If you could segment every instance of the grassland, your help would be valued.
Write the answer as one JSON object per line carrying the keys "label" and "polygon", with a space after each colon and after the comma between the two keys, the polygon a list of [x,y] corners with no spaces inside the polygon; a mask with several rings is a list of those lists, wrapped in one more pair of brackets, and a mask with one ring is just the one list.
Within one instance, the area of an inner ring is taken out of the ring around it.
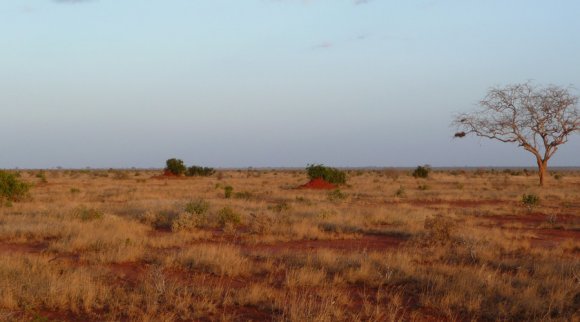
{"label": "grassland", "polygon": [[[220,171],[211,177],[175,179],[154,177],[158,172],[133,170],[56,171],[21,171],[21,179],[33,183],[30,199],[0,207],[0,320],[5,321],[314,321],[516,321],[527,320],[580,321],[580,172],[558,173],[543,190],[537,186],[537,176],[497,171],[436,171],[427,179],[416,179],[403,170],[349,171],[348,184],[335,191],[294,189],[308,180],[303,171]],[[523,193],[539,195],[541,202],[537,207],[524,207],[521,203]],[[223,195],[226,186],[234,187],[231,199]]]}

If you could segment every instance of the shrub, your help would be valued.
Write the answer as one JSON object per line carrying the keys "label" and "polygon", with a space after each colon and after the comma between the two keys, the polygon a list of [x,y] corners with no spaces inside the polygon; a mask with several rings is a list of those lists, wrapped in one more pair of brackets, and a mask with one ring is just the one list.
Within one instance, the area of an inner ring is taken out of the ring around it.
{"label": "shrub", "polygon": [[337,169],[329,167],[324,166],[321,164],[313,164],[308,166],[306,169],[308,175],[310,179],[316,179],[321,178],[326,181],[335,184],[342,184],[346,183],[346,173]]}
{"label": "shrub", "polygon": [[34,176],[39,179],[40,179],[40,182],[44,184],[48,182],[44,171],[40,170],[42,171],[40,171]]}
{"label": "shrub", "polygon": [[189,176],[210,176],[214,174],[215,172],[216,171],[212,168],[208,167],[194,166],[190,166],[192,167],[187,168],[186,175]]}
{"label": "shrub", "polygon": [[537,195],[533,194],[524,194],[522,197],[522,205],[527,208],[527,209],[530,213],[536,207],[540,204],[540,199]]}
{"label": "shrub", "polygon": [[166,162],[166,166],[165,170],[175,175],[181,175],[185,173],[186,169],[186,168],[182,160],[173,158],[172,159],[168,159]]}
{"label": "shrub", "polygon": [[15,201],[20,201],[28,197],[28,193],[30,188],[30,184],[20,181],[15,174],[0,170],[0,201],[6,201],[10,202]]}
{"label": "shrub", "polygon": [[423,166],[419,166],[413,171],[412,176],[416,178],[428,178],[429,174],[431,170],[429,166],[427,165]]}
{"label": "shrub", "polygon": [[218,213],[218,223],[223,227],[229,224],[237,225],[241,223],[241,218],[240,214],[236,212],[232,209],[228,207],[223,207]]}
{"label": "shrub", "polygon": [[344,193],[339,189],[336,189],[328,193],[328,199],[331,201],[340,201],[346,199],[346,194]]}
{"label": "shrub", "polygon": [[185,212],[192,214],[202,215],[206,213],[209,209],[210,205],[209,202],[206,201],[202,199],[196,199],[198,200],[193,200],[189,202],[185,205]]}
{"label": "shrub", "polygon": [[[276,205],[268,206],[268,210],[269,209],[277,213],[279,213],[290,210],[291,208],[291,207],[288,203],[284,201],[280,201],[275,204]],[[299,198],[298,196],[297,198]]]}
{"label": "shrub", "polygon": [[104,213],[100,210],[92,208],[88,208],[84,206],[80,206],[72,211],[72,216],[81,220],[82,221],[88,221],[101,219],[104,215]]}
{"label": "shrub", "polygon": [[250,214],[249,231],[254,234],[263,235],[267,234],[271,232],[275,221],[274,217],[273,215],[261,212],[257,214],[253,213]]}
{"label": "shrub", "polygon": [[428,240],[432,243],[437,243],[444,244],[451,241],[453,235],[455,230],[455,222],[450,218],[445,217],[441,216],[437,216],[425,219],[424,227],[427,232],[427,236]]}
{"label": "shrub", "polygon": [[397,189],[395,193],[395,197],[403,198],[406,197],[406,190],[404,186],[400,186],[399,189]]}
{"label": "shrub", "polygon": [[171,231],[190,231],[200,226],[202,223],[203,218],[201,218],[193,214],[189,213],[180,213],[172,220],[171,225]]}
{"label": "shrub", "polygon": [[227,200],[228,199],[232,197],[233,190],[233,187],[228,185],[224,187],[224,196]]}

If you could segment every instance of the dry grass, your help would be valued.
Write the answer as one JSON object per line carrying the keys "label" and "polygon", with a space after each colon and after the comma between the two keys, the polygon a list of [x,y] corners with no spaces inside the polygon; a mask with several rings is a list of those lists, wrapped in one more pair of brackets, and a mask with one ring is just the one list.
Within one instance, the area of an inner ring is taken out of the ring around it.
{"label": "dry grass", "polygon": [[[254,320],[299,321],[545,320],[564,321],[580,319],[580,189],[580,173],[568,172],[561,179],[549,181],[549,189],[538,189],[535,177],[494,171],[436,172],[428,179],[415,179],[402,170],[351,171],[338,199],[325,192],[291,189],[307,180],[301,171],[226,171],[209,178],[162,180],[150,178],[158,173],[143,171],[45,171],[47,182],[39,182],[35,171],[21,173],[24,180],[35,183],[31,200],[0,209],[0,320],[166,321],[209,320],[239,321]],[[522,194],[537,194],[542,202],[531,214],[520,202]],[[223,208],[232,209],[241,222],[223,222]],[[224,198],[223,187],[234,186],[233,199]]]}

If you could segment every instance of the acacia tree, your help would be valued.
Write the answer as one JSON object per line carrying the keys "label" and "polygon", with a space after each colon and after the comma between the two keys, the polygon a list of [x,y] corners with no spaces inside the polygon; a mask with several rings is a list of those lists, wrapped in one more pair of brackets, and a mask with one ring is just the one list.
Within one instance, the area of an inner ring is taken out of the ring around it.
{"label": "acacia tree", "polygon": [[571,94],[568,89],[555,86],[538,87],[529,82],[528,83],[508,85],[502,88],[491,88],[484,99],[480,103],[480,108],[469,113],[463,113],[456,116],[453,122],[458,130],[454,137],[461,138],[470,134],[503,142],[517,144],[534,155],[538,166],[540,185],[543,186],[547,171],[548,162],[561,145],[567,142],[570,135],[580,130],[580,115],[577,104],[579,98]]}

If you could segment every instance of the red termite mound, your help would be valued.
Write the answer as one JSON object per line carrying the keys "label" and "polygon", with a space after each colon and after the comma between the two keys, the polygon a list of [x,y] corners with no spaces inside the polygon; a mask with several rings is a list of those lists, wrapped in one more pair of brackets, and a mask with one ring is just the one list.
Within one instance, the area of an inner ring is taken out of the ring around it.
{"label": "red termite mound", "polygon": [[305,189],[335,189],[336,185],[333,184],[328,182],[321,178],[315,178],[317,179],[312,179],[311,181],[304,185],[300,186],[300,188]]}

